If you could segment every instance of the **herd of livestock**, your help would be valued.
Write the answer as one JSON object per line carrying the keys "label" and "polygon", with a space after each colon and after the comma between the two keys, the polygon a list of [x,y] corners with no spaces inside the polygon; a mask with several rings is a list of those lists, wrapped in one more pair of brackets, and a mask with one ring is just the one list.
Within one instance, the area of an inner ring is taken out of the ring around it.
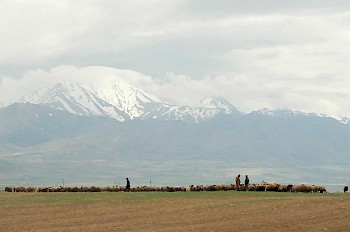
{"label": "herd of livestock", "polygon": [[101,187],[90,186],[90,187],[47,187],[6,187],[5,190],[7,192],[130,192],[177,192],[200,191],[228,191],[232,190],[237,191],[258,191],[265,192],[263,191],[286,192],[294,192],[317,193],[323,193],[327,192],[325,186],[311,185],[307,185],[303,184],[299,185],[286,185],[274,183],[263,182],[258,184],[250,184],[247,186],[242,185],[237,187],[231,184],[227,185],[200,185],[196,186],[192,185],[188,187],[181,187],[167,186],[157,187],[145,186],[133,187],[129,189],[123,186]]}

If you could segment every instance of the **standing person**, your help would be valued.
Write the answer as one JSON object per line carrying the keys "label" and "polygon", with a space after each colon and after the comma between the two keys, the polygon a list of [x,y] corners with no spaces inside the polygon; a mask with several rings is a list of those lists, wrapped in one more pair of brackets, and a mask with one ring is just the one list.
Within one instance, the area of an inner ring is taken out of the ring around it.
{"label": "standing person", "polygon": [[245,189],[247,192],[249,184],[249,179],[247,174],[245,177]]}
{"label": "standing person", "polygon": [[239,190],[241,181],[240,180],[240,175],[239,173],[235,180],[236,184],[236,190],[238,191]]}
{"label": "standing person", "polygon": [[126,187],[126,191],[130,191],[130,182],[127,176],[126,180],[127,182]]}

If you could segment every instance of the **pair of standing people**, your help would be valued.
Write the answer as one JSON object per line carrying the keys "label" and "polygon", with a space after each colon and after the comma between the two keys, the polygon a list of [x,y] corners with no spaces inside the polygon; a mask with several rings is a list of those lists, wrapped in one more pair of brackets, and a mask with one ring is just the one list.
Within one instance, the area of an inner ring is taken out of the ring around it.
{"label": "pair of standing people", "polygon": [[[236,184],[236,190],[238,190],[236,191],[241,190],[240,187],[241,183],[240,179],[240,175],[239,173],[235,180]],[[248,190],[249,183],[249,179],[247,174],[245,177],[245,183],[244,181],[245,187],[244,185],[246,191],[247,190]]]}

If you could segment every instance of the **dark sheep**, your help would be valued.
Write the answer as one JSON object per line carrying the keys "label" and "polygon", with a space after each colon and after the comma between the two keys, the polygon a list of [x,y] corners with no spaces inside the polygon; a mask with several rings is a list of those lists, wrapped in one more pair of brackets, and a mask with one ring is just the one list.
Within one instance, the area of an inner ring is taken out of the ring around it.
{"label": "dark sheep", "polygon": [[8,192],[14,192],[14,187],[5,187],[5,191]]}

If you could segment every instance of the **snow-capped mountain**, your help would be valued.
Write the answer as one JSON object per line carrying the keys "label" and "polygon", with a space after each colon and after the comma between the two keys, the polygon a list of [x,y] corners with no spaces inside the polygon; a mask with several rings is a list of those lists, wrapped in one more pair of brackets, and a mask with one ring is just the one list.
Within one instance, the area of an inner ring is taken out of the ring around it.
{"label": "snow-capped mountain", "polygon": [[147,93],[140,89],[123,82],[118,82],[106,83],[102,86],[96,86],[91,83],[80,84],[68,82],[64,82],[38,91],[24,97],[20,100],[21,103],[44,104],[56,109],[67,111],[73,114],[89,116],[101,116],[113,118],[119,121],[123,121],[137,118],[144,119],[155,118],[165,120],[179,120],[198,123],[207,121],[220,114],[241,114],[236,108],[223,98],[217,98],[209,97],[201,100],[201,106],[197,107],[182,106],[172,105],[151,94]]}
{"label": "snow-capped mountain", "polygon": [[[81,84],[69,82],[59,83],[26,96],[20,99],[19,103],[27,103],[48,105],[53,108],[69,112],[76,115],[93,116],[100,116],[112,118],[121,121],[137,119],[179,120],[194,123],[201,123],[209,121],[218,116],[223,115],[237,116],[238,115],[244,115],[230,103],[226,100],[220,97],[207,97],[202,99],[196,107],[172,105],[156,96],[146,92],[122,81],[108,81],[99,85],[95,85],[91,83],[85,83]],[[265,108],[260,110],[251,112],[247,115],[256,116],[281,117],[308,116],[326,117],[324,115],[320,115],[313,113],[307,113],[284,109],[269,110]],[[350,124],[349,118],[338,118],[337,120],[344,124]]]}
{"label": "snow-capped mountain", "polygon": [[326,118],[335,120],[345,125],[350,125],[350,119],[346,117],[333,117],[325,115],[326,114],[309,113],[298,111],[286,109],[278,109],[272,110],[265,108],[264,109],[253,111],[247,114],[249,116],[254,117],[258,117],[260,116],[268,118],[288,118],[299,117],[301,116],[315,119]]}
{"label": "snow-capped mountain", "polygon": [[76,83],[66,83],[59,83],[51,87],[46,88],[38,91],[32,94],[23,97],[19,102],[23,103],[42,104],[49,105],[53,108],[70,112],[70,113],[78,115],[93,116],[102,116],[111,117],[116,119],[120,121],[124,121],[126,116],[124,112],[120,110],[111,104],[102,99],[97,95],[92,93],[92,92]]}
{"label": "snow-capped mountain", "polygon": [[203,98],[200,102],[201,106],[202,107],[210,109],[219,109],[223,110],[225,114],[238,113],[239,111],[230,103],[225,99],[220,97],[205,97],[207,98]]}
{"label": "snow-capped mountain", "polygon": [[123,82],[115,82],[111,83],[107,83],[102,86],[94,86],[93,84],[89,84],[84,88],[88,89],[91,93],[107,102],[117,108],[118,110],[127,114],[129,119],[138,118],[148,112],[153,110],[156,107],[162,105],[167,105],[168,103],[155,96],[151,94],[147,93],[140,89]]}
{"label": "snow-capped mountain", "polygon": [[323,117],[326,115],[318,115],[314,113],[307,113],[299,111],[290,110],[286,109],[278,109],[272,110],[265,108],[260,110],[251,112],[250,115],[258,115],[272,117],[280,117],[284,116],[284,117],[303,116],[314,116]]}
{"label": "snow-capped mountain", "polygon": [[187,106],[167,105],[163,105],[160,107],[155,109],[144,117],[149,117],[167,120],[180,120],[189,122],[200,123],[208,121],[219,115],[242,115],[242,113],[226,100],[222,98],[207,97],[200,100],[200,106],[194,107]]}

